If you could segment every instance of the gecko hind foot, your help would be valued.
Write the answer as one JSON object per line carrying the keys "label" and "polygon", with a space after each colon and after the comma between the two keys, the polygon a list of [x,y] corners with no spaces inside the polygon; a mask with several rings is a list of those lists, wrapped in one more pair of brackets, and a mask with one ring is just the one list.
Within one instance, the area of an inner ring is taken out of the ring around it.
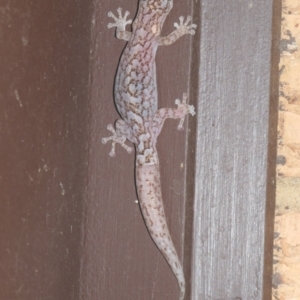
{"label": "gecko hind foot", "polygon": [[125,136],[118,136],[115,130],[111,124],[110,123],[107,127],[107,129],[113,133],[113,135],[109,137],[105,138],[102,138],[102,143],[105,144],[109,141],[112,140],[112,148],[109,154],[112,157],[116,156],[115,155],[115,144],[118,143],[129,153],[131,153],[133,149],[133,148],[128,146],[125,144],[126,138]]}
{"label": "gecko hind foot", "polygon": [[178,130],[182,130],[183,128],[183,124],[185,117],[187,114],[191,114],[193,116],[196,114],[195,109],[193,105],[189,105],[186,103],[187,97],[188,99],[188,95],[187,93],[183,93],[182,102],[178,99],[175,100],[175,104],[179,107],[176,109],[184,111],[183,112],[183,117],[181,117],[179,124],[177,128]]}

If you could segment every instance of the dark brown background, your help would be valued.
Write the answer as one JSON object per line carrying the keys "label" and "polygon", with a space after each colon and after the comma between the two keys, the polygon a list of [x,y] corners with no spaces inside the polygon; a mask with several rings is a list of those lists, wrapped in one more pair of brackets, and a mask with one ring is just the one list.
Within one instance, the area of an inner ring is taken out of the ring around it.
{"label": "dark brown background", "polygon": [[[101,144],[101,138],[111,134],[105,127],[118,118],[112,99],[113,81],[119,57],[126,43],[114,38],[114,29],[107,29],[107,11],[115,12],[119,6],[135,15],[138,1],[38,0],[0,0],[0,193],[1,197],[0,266],[0,300],[131,299],[177,299],[179,292],[176,281],[167,264],[148,235],[137,204],[134,183],[134,157],[118,146],[114,160],[108,156],[110,146]],[[196,107],[197,115],[189,119],[184,132],[176,131],[178,121],[167,120],[158,142],[164,201],[168,222],[175,245],[184,264],[187,282],[187,299],[215,300],[244,299],[271,299],[272,249],[278,83],[278,46],[280,19],[280,0],[252,1],[174,1],[174,7],[164,25],[163,34],[169,33],[180,16],[191,14],[198,27],[195,37],[185,36],[173,45],[159,48],[157,58],[159,107],[173,107],[175,98],[181,98],[183,92],[189,91],[191,103]]]}
{"label": "dark brown background", "polygon": [[82,232],[84,200],[87,178],[88,134],[90,110],[88,98],[89,59],[91,18],[92,14],[91,1],[58,1],[0,0],[0,28],[1,48],[0,66],[1,72],[0,93],[0,193],[1,201],[0,218],[1,222],[0,239],[0,300],[40,300],[79,299],[80,260],[82,253],[80,249]]}

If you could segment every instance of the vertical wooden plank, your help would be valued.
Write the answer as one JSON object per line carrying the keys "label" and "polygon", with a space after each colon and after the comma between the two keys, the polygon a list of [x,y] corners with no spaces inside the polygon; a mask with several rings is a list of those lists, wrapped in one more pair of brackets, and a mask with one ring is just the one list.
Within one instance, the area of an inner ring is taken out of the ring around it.
{"label": "vertical wooden plank", "polygon": [[277,68],[279,55],[276,46],[279,39],[280,1],[276,0],[256,1],[219,1],[203,0],[201,6],[201,48],[200,55],[197,141],[196,164],[196,191],[194,211],[194,239],[192,299],[271,299],[271,270],[273,214],[274,210],[276,135],[278,84]]}
{"label": "vertical wooden plank", "polygon": [[0,172],[0,300],[26,300],[39,299],[48,300],[79,299],[79,284],[80,272],[82,215],[86,180],[89,113],[88,91],[90,27],[91,21],[91,1],[81,0],[42,0],[38,1],[24,0],[0,0]]}
{"label": "vertical wooden plank", "polygon": [[[107,24],[113,20],[106,15],[110,11],[116,13],[117,7],[122,7],[123,13],[128,10],[132,19],[136,13],[138,1],[104,1],[95,1],[92,33],[91,94],[91,124],[88,184],[85,213],[84,236],[84,248],[81,278],[81,298],[90,300],[107,299],[113,300],[124,299],[153,299],[162,300],[179,298],[179,288],[176,280],[164,258],[152,241],[147,231],[138,205],[134,182],[134,154],[130,155],[117,144],[115,158],[109,157],[110,145],[101,143],[101,138],[111,135],[106,127],[119,117],[113,102],[113,81],[121,53],[125,46],[125,42],[115,38],[115,29],[107,29]],[[162,191],[167,220],[178,253],[183,262],[184,249],[185,213],[186,136],[189,130],[180,132],[176,129],[179,121],[167,120],[158,141],[158,150],[161,167]],[[182,98],[182,93],[189,90],[189,69],[192,37],[187,35],[168,47],[159,47],[156,58],[157,66],[159,107],[175,107],[175,98]],[[183,2],[174,0],[174,6],[167,18],[163,28],[164,36],[174,30],[174,22],[178,22],[180,16],[191,15],[191,1]],[[186,275],[189,284],[188,271]]]}

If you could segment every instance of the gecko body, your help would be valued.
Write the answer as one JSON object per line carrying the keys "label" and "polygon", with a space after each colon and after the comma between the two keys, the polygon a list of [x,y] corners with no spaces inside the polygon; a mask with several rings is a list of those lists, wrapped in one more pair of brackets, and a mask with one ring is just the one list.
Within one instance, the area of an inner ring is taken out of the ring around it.
{"label": "gecko body", "polygon": [[[196,24],[190,24],[192,18],[188,16],[185,22],[183,17],[178,18],[181,22],[173,24],[177,29],[164,38],[160,35],[163,24],[173,5],[173,0],[140,0],[138,12],[134,21],[126,20],[129,13],[126,11],[123,17],[121,8],[117,9],[118,17],[109,11],[108,16],[113,18],[116,23],[109,23],[108,28],[116,27],[116,34],[117,38],[125,40],[127,44],[121,56],[115,80],[114,91],[115,104],[122,119],[116,121],[115,128],[111,125],[107,126],[113,135],[102,139],[103,144],[112,140],[112,148],[109,156],[115,156],[115,144],[118,143],[130,153],[133,149],[125,144],[126,138],[135,145],[136,155],[136,164],[135,171],[136,185],[141,211],[150,235],[159,249],[166,259],[177,279],[180,289],[180,299],[184,299],[185,289],[185,281],[182,266],[180,262],[169,232],[164,211],[161,193],[159,162],[156,146],[157,139],[166,118],[179,118],[180,122],[178,126],[179,130],[183,129],[183,121],[187,114],[195,114],[194,107],[186,103],[187,94],[183,94],[183,101],[175,100],[176,108],[164,108],[158,109],[155,57],[158,46],[171,44],[184,34],[195,34]],[[126,31],[125,26],[132,23],[132,32]]]}

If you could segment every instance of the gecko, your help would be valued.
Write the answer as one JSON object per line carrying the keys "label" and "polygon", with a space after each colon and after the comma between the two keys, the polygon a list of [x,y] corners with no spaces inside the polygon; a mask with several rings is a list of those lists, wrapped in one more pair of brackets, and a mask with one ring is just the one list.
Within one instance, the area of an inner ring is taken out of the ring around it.
{"label": "gecko", "polygon": [[[121,56],[116,74],[114,86],[114,98],[117,110],[121,118],[115,122],[115,127],[111,124],[106,127],[113,134],[101,140],[105,145],[108,141],[112,141],[112,146],[109,156],[115,156],[115,145],[119,144],[129,153],[133,152],[133,148],[125,144],[126,139],[135,145],[135,181],[139,204],[148,232],[168,263],[177,279],[180,290],[180,300],[183,300],[185,293],[185,279],[182,266],[171,238],[166,219],[162,198],[158,155],[156,147],[157,138],[161,131],[164,122],[167,118],[180,119],[177,129],[182,130],[185,117],[189,114],[194,115],[195,111],[194,106],[187,104],[188,93],[183,93],[182,101],[175,99],[176,108],[158,108],[158,103],[155,56],[159,46],[172,44],[183,35],[188,34],[194,35],[197,25],[191,23],[191,15],[184,22],[184,17],[179,17],[179,23],[173,23],[176,29],[167,36],[161,36],[162,27],[166,18],[173,6],[173,0],[139,0],[138,11],[134,20],[126,20],[130,13],[126,11],[122,16],[122,8],[117,9],[118,17],[111,12],[107,14],[116,22],[108,24],[108,28],[116,27],[116,37],[127,42],[124,50]],[[131,32],[126,30],[126,25],[132,24]]]}

